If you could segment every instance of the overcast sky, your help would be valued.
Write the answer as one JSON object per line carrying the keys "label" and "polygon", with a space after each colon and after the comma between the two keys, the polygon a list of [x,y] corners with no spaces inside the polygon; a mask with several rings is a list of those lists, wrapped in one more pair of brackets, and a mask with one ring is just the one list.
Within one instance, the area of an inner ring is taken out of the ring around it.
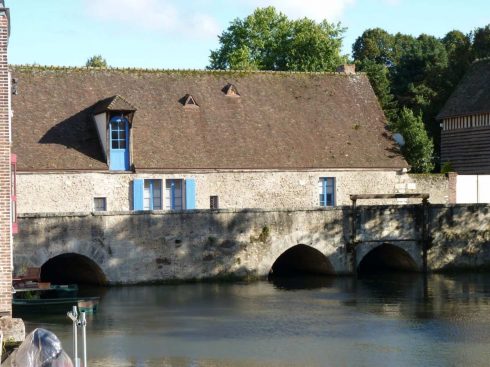
{"label": "overcast sky", "polygon": [[191,68],[202,69],[207,66],[210,50],[218,48],[217,35],[227,28],[231,20],[247,16],[257,7],[272,5],[292,18],[309,17],[318,21],[325,19],[331,22],[340,22],[346,29],[343,52],[350,55],[353,41],[368,28],[380,27],[392,33],[400,32],[415,35],[425,33],[441,37],[450,30],[457,29],[466,33],[490,23],[490,0],[256,0],[38,0],[6,0],[6,6],[11,9],[12,32],[9,47],[9,62],[13,64],[29,64],[82,66],[91,55],[100,54],[113,66],[126,67],[170,68]]}

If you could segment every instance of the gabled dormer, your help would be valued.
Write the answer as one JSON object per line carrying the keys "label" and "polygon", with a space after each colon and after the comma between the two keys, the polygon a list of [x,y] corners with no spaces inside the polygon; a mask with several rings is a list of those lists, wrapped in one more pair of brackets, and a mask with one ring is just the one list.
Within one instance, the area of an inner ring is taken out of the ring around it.
{"label": "gabled dormer", "polygon": [[228,98],[229,97],[240,97],[238,90],[234,84],[228,83],[222,90]]}
{"label": "gabled dormer", "polygon": [[193,96],[189,94],[187,94],[181,99],[184,107],[184,108],[189,109],[197,109],[199,108],[199,104],[198,104]]}
{"label": "gabled dormer", "polygon": [[94,108],[93,115],[99,138],[110,171],[126,171],[130,170],[131,164],[131,131],[133,119],[136,108],[121,96],[117,95],[100,101]]}

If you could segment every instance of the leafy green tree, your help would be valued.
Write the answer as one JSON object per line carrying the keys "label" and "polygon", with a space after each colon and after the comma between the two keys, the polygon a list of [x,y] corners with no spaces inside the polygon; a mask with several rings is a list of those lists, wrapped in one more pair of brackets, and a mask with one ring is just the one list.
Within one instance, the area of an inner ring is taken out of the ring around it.
{"label": "leafy green tree", "polygon": [[[490,57],[490,25],[475,29],[474,33],[466,34],[456,30],[450,31],[441,39],[428,35],[423,34],[416,38],[412,36],[399,33],[393,35],[379,28],[368,29],[359,37],[353,45],[353,56],[359,69],[367,73],[388,119],[392,122],[390,128],[397,124],[399,119],[392,116],[404,116],[403,120],[408,120],[407,113],[396,110],[405,107],[413,111],[417,119],[422,118],[429,137],[433,138],[435,151],[439,150],[440,138],[440,129],[435,117],[449,97],[475,58]],[[394,104],[391,98],[394,95]]]}
{"label": "leafy green tree", "polygon": [[372,29],[369,29],[363,32],[361,36],[357,38],[352,48],[352,51],[354,59],[363,62],[367,60],[374,63],[383,65],[390,66],[395,62],[394,57],[394,42],[395,40],[393,36],[384,30],[379,28]]}
{"label": "leafy green tree", "polygon": [[417,39],[413,36],[400,33],[394,34],[393,53],[393,64],[398,65],[402,57],[413,52],[417,45]]}
{"label": "leafy green tree", "polygon": [[479,58],[490,57],[490,24],[486,26],[476,29],[473,35],[473,52],[474,58]]}
{"label": "leafy green tree", "polygon": [[219,37],[220,46],[217,50],[211,51],[209,69],[275,70],[316,71],[335,70],[337,66],[345,62],[347,58],[340,54],[344,29],[338,24],[332,24],[325,21],[318,23],[306,18],[292,21],[273,7],[255,9],[254,13],[243,19],[235,19],[230,25]]}
{"label": "leafy green tree", "polygon": [[377,63],[368,59],[364,60],[364,61],[357,63],[357,68],[361,71],[366,73],[388,121],[390,126],[396,120],[398,111],[398,105],[391,91],[388,67],[382,64]]}
{"label": "leafy green tree", "polygon": [[447,70],[442,82],[446,91],[444,100],[446,99],[469,68],[473,58],[471,52],[471,39],[469,35],[466,35],[459,31],[454,30],[447,33],[441,40],[446,50],[448,59],[448,65]]}
{"label": "leafy green tree", "polygon": [[438,93],[439,82],[448,64],[447,53],[445,48],[441,41],[432,36],[426,35],[422,35],[417,38],[415,43],[402,55],[399,62],[396,66],[396,70],[393,76],[393,87],[394,91],[402,105],[409,107],[418,112],[425,112],[425,108]]}
{"label": "leafy green tree", "polygon": [[85,66],[88,67],[95,67],[104,68],[108,67],[107,61],[100,55],[95,55],[88,59],[87,60]]}
{"label": "leafy green tree", "polygon": [[433,142],[429,137],[423,123],[421,116],[417,116],[409,109],[404,107],[400,112],[399,118],[393,126],[393,130],[399,133],[403,136],[405,143],[401,148],[403,155],[411,167],[411,171],[417,173],[422,173],[431,172],[434,168],[434,147]]}

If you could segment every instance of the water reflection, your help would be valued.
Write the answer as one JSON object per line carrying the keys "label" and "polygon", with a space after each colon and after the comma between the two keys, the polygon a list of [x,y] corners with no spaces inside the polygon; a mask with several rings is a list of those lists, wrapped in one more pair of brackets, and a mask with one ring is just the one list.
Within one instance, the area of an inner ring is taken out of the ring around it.
{"label": "water reflection", "polygon": [[302,275],[300,276],[291,276],[277,277],[279,276],[270,277],[270,280],[274,287],[280,290],[312,290],[322,288],[329,288],[333,286],[335,281],[335,276],[309,275]]}
{"label": "water reflection", "polygon": [[[99,313],[88,318],[89,348],[92,366],[235,366],[448,366],[452,365],[486,366],[490,355],[490,276],[485,274],[471,274],[447,276],[433,275],[426,278],[418,274],[386,274],[358,279],[351,277],[327,277],[277,278],[272,281],[247,284],[200,284],[112,288],[99,290],[102,296]],[[31,318],[26,321],[28,329],[42,325],[58,334],[69,351],[71,346],[71,325],[64,315]]]}

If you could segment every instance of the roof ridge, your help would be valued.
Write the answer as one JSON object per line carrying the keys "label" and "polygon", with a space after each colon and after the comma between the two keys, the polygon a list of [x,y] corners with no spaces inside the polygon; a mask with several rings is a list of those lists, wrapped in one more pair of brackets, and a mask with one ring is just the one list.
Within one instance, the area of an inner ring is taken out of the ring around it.
{"label": "roof ridge", "polygon": [[[74,66],[50,65],[28,64],[9,64],[10,68],[21,70],[24,69],[30,70],[75,71],[108,71],[137,72],[160,73],[183,73],[222,74],[242,74],[246,73],[253,74],[273,74],[288,75],[293,74],[308,75],[350,75],[343,72],[331,71],[308,71],[256,70],[230,69],[226,70],[206,69],[175,69],[132,67],[96,67]],[[364,75],[366,72],[356,72],[357,73],[351,75]]]}

